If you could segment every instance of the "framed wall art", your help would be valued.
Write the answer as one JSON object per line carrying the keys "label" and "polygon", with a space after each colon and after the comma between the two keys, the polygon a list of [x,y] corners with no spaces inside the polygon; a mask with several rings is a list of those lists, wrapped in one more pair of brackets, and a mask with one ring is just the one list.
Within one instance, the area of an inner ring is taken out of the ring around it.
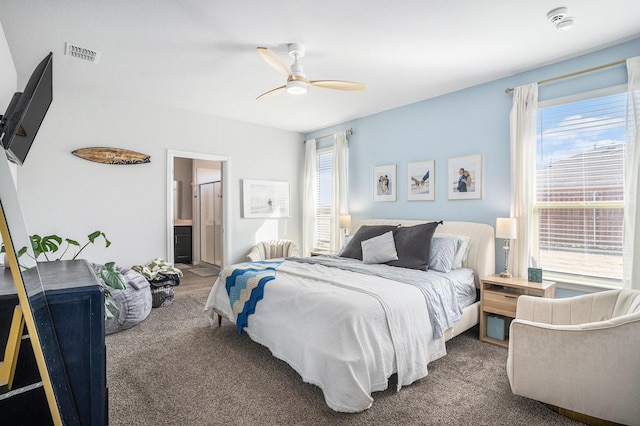
{"label": "framed wall art", "polygon": [[407,183],[407,199],[410,201],[433,201],[435,198],[434,188],[435,176],[435,163],[434,159],[429,161],[413,162],[407,164],[407,175],[406,179]]}
{"label": "framed wall art", "polygon": [[373,201],[396,201],[396,164],[391,165],[377,166],[373,167]]}
{"label": "framed wall art", "polygon": [[289,183],[282,181],[250,180],[244,179],[242,183],[243,187],[243,218],[278,218],[290,216],[289,203]]}
{"label": "framed wall art", "polygon": [[449,158],[447,175],[448,199],[453,200],[482,199],[482,154]]}

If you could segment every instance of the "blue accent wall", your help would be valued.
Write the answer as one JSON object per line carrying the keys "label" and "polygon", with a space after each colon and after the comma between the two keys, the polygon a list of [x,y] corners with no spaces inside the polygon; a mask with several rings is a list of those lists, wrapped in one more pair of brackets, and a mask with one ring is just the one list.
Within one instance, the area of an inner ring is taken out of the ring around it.
{"label": "blue accent wall", "polygon": [[[513,97],[505,93],[505,88],[523,85],[640,55],[640,38],[581,56],[452,93],[325,128],[306,135],[307,139],[353,127],[353,134],[349,136],[349,207],[354,222],[366,218],[438,219],[481,222],[495,226],[496,217],[508,217],[510,212],[510,180],[509,115]],[[481,153],[483,169],[483,196],[481,200],[448,200],[446,183],[448,158]],[[621,65],[539,86],[539,100],[543,100],[627,83],[626,66]],[[409,162],[435,160],[435,201],[407,201],[406,167]],[[397,202],[373,202],[373,166],[395,164],[397,169]],[[496,244],[496,271],[503,270],[504,251]]]}

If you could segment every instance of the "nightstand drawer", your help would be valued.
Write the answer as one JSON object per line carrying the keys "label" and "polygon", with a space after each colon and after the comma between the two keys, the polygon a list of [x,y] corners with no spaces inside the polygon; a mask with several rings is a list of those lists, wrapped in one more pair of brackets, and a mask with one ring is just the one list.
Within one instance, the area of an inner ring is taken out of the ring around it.
{"label": "nightstand drawer", "polygon": [[487,291],[485,290],[483,294],[483,309],[484,311],[498,314],[511,317],[516,317],[516,310],[517,300],[519,296],[518,294],[511,294],[500,292]]}

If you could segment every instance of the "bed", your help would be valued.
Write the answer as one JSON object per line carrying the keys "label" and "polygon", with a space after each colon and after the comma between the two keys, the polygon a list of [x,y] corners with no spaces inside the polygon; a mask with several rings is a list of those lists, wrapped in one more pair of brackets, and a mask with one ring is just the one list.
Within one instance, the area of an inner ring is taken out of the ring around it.
{"label": "bed", "polygon": [[[372,393],[386,389],[389,377],[397,373],[397,390],[427,376],[427,364],[447,354],[445,342],[477,324],[479,317],[479,301],[475,299],[481,278],[494,274],[495,266],[494,230],[490,225],[470,222],[441,222],[433,227],[433,221],[370,219],[359,223],[350,231],[353,238],[346,246],[342,256],[316,256],[309,258],[291,258],[235,265],[225,268],[212,287],[204,309],[213,325],[222,316],[236,325],[239,332],[246,332],[252,340],[269,348],[274,356],[286,362],[299,373],[304,381],[319,386],[323,391],[326,404],[336,412],[358,412],[368,409],[373,402]],[[462,258],[460,250],[454,251],[460,264],[450,270],[420,270],[402,263],[407,257],[408,248],[422,254],[425,247],[403,244],[401,235],[423,235],[427,228],[431,229],[427,248],[432,262],[445,241],[467,242]],[[247,282],[259,283],[259,295],[248,309],[248,290],[228,290],[229,283],[248,271],[254,278],[243,278]],[[381,247],[389,243],[389,233],[383,230],[392,229],[398,260],[380,263],[375,260]],[[360,259],[351,258],[349,249],[360,248]],[[453,283],[458,278],[466,280],[467,284]],[[363,246],[357,238],[363,236],[366,242]],[[375,238],[367,238],[375,230]],[[376,250],[371,250],[374,241]]]}

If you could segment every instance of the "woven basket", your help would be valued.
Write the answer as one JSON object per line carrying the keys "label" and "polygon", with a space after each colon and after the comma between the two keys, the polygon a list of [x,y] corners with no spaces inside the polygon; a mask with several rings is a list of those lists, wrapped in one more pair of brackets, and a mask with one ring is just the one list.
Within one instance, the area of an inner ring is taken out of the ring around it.
{"label": "woven basket", "polygon": [[175,298],[175,293],[173,287],[169,285],[161,287],[151,288],[152,300],[152,308],[164,307],[168,306],[172,304]]}

